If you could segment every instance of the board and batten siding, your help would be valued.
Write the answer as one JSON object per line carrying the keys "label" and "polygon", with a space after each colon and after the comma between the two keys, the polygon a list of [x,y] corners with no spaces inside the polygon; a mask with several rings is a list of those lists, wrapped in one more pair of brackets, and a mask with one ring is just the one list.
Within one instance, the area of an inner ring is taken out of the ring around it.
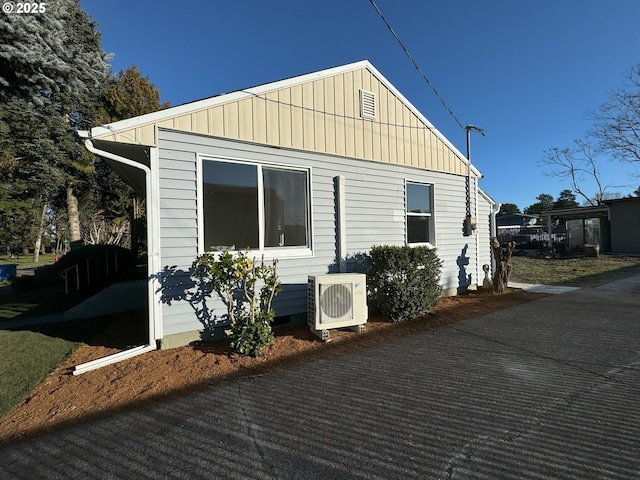
{"label": "board and batten siding", "polygon": [[[129,127],[113,128],[109,132],[98,133],[95,138],[133,144],[158,146],[157,127],[273,146],[419,168],[460,175],[466,175],[466,162],[435,128],[423,120],[375,69],[357,64],[351,70],[333,74],[331,69],[324,75],[306,75],[299,81],[284,81],[266,85],[256,93],[251,89],[195,102],[185,111],[181,106],[166,110],[166,119],[151,115],[149,121],[141,121]],[[375,94],[376,119],[363,119],[360,114],[360,89]]]}
{"label": "board and batten siding", "polygon": [[[281,149],[171,130],[159,129],[160,232],[161,260],[165,272],[159,272],[164,286],[163,315],[164,335],[200,330],[204,327],[197,319],[194,308],[182,297],[192,283],[189,275],[191,264],[198,254],[196,165],[198,156],[303,167],[311,169],[312,242],[313,256],[301,258],[279,258],[278,269],[284,288],[273,304],[277,315],[300,314],[306,312],[306,287],[308,275],[337,272],[336,243],[336,214],[334,178],[339,175],[345,177],[345,206],[347,255],[354,256],[365,253],[375,244],[403,245],[405,241],[405,181],[433,184],[436,247],[443,262],[442,282],[445,289],[456,289],[459,285],[459,258],[464,248],[469,259],[467,274],[472,273],[473,283],[477,282],[475,270],[475,238],[462,236],[462,224],[465,214],[465,177],[400,165],[394,165],[289,149]],[[217,305],[213,312],[220,315],[226,312]]]}

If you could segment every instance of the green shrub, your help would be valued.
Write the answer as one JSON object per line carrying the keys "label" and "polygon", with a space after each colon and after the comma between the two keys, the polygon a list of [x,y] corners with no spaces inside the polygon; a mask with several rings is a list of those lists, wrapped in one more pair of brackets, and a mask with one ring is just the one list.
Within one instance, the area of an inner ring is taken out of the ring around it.
{"label": "green shrub", "polygon": [[411,247],[407,246],[373,246],[366,256],[368,267],[367,279],[370,292],[370,304],[372,308],[388,317],[393,321],[402,321],[426,314],[436,305],[441,294],[440,278],[442,262],[437,256],[435,249],[424,246]]}
{"label": "green shrub", "polygon": [[275,314],[271,307],[273,299],[281,289],[281,283],[276,271],[277,260],[274,260],[272,265],[265,265],[263,260],[260,265],[240,251],[235,254],[225,252],[221,254],[206,253],[199,256],[193,263],[194,275],[198,280],[198,285],[206,285],[216,292],[227,307],[227,312],[230,328],[226,332],[231,340],[231,347],[239,353],[256,357],[261,356],[264,347],[274,342],[272,324]]}

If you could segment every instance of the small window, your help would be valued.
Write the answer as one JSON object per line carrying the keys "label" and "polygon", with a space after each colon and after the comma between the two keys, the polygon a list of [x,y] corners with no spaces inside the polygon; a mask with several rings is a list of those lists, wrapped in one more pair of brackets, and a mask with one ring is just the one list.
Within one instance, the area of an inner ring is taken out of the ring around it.
{"label": "small window", "polygon": [[209,251],[276,248],[291,247],[310,248],[309,219],[310,204],[309,195],[309,171],[300,169],[280,168],[268,166],[204,159],[202,163],[203,221],[204,250]]}
{"label": "small window", "polygon": [[406,235],[408,244],[433,243],[432,222],[432,186],[427,184],[406,183]]}

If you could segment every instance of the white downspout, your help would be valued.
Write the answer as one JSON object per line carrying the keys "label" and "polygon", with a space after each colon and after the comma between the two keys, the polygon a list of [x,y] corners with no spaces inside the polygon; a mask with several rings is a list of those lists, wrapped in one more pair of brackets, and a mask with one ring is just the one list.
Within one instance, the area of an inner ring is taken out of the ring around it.
{"label": "white downspout", "polygon": [[493,237],[497,237],[497,229],[496,216],[499,212],[503,204],[499,203],[495,203],[491,211],[490,224],[490,236]]}
{"label": "white downspout", "polygon": [[340,273],[345,273],[347,270],[347,265],[346,224],[345,201],[345,177],[341,175],[334,177],[336,194],[337,216],[337,247],[336,251],[337,261]]}
{"label": "white downspout", "polygon": [[158,240],[154,233],[154,224],[156,204],[152,200],[152,177],[150,168],[144,165],[113,153],[97,149],[88,137],[85,141],[85,147],[92,153],[98,156],[110,159],[129,166],[143,170],[145,174],[146,200],[149,217],[147,223],[148,267],[147,277],[148,301],[148,326],[149,344],[140,346],[79,365],[75,366],[72,374],[77,375],[145,353],[156,349],[155,332],[157,309],[154,301],[155,297],[153,275],[160,270],[157,264],[159,259],[158,250]]}
{"label": "white downspout", "polygon": [[475,179],[475,211],[476,227],[475,231],[476,255],[476,289],[480,289],[482,284],[481,283],[481,279],[480,252],[480,245],[478,224],[479,216],[479,210],[478,183],[478,176]]}

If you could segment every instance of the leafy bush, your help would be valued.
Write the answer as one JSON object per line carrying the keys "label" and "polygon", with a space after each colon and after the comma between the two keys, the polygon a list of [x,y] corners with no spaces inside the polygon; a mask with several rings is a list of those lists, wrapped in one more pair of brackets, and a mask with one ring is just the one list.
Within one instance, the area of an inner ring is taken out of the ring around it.
{"label": "leafy bush", "polygon": [[367,277],[371,295],[370,303],[373,309],[387,316],[393,321],[402,321],[426,314],[436,305],[441,294],[440,278],[442,262],[437,256],[435,249],[424,246],[413,247],[405,246],[373,246],[366,256],[368,265]]}
{"label": "leafy bush", "polygon": [[199,256],[193,264],[195,276],[199,285],[206,285],[219,296],[226,305],[230,328],[227,332],[231,340],[231,347],[239,353],[256,357],[262,355],[263,348],[271,344],[274,340],[272,325],[275,314],[271,307],[273,299],[280,291],[281,283],[276,273],[277,260],[274,260],[272,265],[265,265],[264,260],[258,265],[244,253],[239,252],[234,255],[228,252],[220,254],[206,253]]}

